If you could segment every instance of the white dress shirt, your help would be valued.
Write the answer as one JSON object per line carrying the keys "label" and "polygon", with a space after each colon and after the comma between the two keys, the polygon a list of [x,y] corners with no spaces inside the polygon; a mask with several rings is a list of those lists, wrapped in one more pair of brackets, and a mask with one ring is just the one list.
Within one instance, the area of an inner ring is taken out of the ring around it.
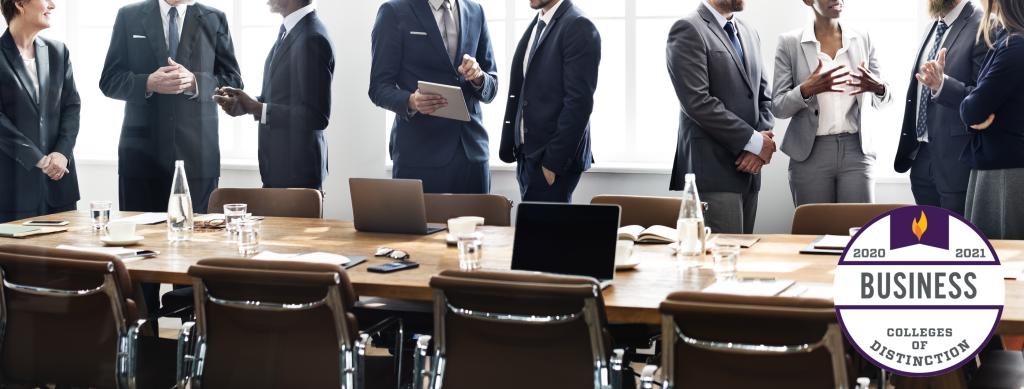
{"label": "white dress shirt", "polygon": [[[959,17],[963,10],[971,0],[963,0],[942,18],[935,21],[936,23],[940,20],[944,22],[949,27],[939,43],[940,47],[944,44],[954,23]],[[935,45],[935,32],[937,32],[937,25],[928,36],[925,42],[925,46],[916,68],[920,69],[928,59],[927,57],[931,52]],[[922,98],[929,98],[933,99],[937,97],[941,94],[946,76],[944,76],[943,80],[937,92],[930,96],[923,96],[922,92],[922,88],[918,88],[917,92],[917,101],[921,101]],[[918,138],[918,142],[928,142],[928,133],[926,130],[924,135]],[[915,106],[915,115],[918,112]]]}
{"label": "white dress shirt", "polygon": [[[38,70],[36,64],[36,59],[31,57],[31,59],[22,57],[25,66],[30,79],[34,88],[36,92],[36,96],[40,96],[40,86],[38,74]],[[39,101],[36,102],[39,103]]]}
{"label": "white dress shirt", "polygon": [[[299,22],[308,15],[312,13],[317,9],[315,0],[308,5],[301,8],[284,17],[282,24],[285,29],[285,35],[281,37],[282,41]],[[267,122],[268,109],[269,107],[267,103],[264,103],[260,119],[260,123],[265,125]],[[263,77],[268,77],[271,75],[268,74]]]}
{"label": "white dress shirt", "polygon": [[[816,95],[819,107],[818,126],[816,135],[821,136],[856,133],[859,127],[851,118],[850,113],[856,102],[856,97],[848,94],[853,89],[845,85],[836,85],[836,88],[845,92],[827,92]],[[817,50],[817,57],[822,63],[821,73],[825,73],[837,67],[843,66],[848,70],[857,69],[849,52],[850,46],[850,34],[844,33],[842,39],[842,46],[837,52],[835,58],[821,51],[821,45],[816,36],[812,23],[803,32],[802,42],[813,42]],[[852,79],[849,75],[838,80],[847,81]]]}
{"label": "white dress shirt", "polygon": [[[741,46],[746,47],[745,43],[740,34],[735,15],[731,18],[727,18],[719,13],[714,7],[709,4],[707,0],[702,0],[703,6],[710,10],[714,16],[720,27],[724,28],[729,21],[733,21],[736,35],[741,44]],[[763,135],[755,130],[744,147],[744,150],[754,154],[759,155],[763,147],[764,140]]]}
{"label": "white dress shirt", "polygon": [[[552,26],[553,18],[559,8],[563,4],[563,0],[557,0],[557,3],[548,10],[541,9],[538,13],[537,19],[538,21],[533,30],[531,30],[522,65],[524,78],[527,72],[529,63],[527,62],[531,60],[530,54],[536,42],[536,29],[542,20],[545,24],[545,29],[541,32],[543,37]],[[526,132],[525,119],[520,117],[520,135],[521,144],[526,144]]]}

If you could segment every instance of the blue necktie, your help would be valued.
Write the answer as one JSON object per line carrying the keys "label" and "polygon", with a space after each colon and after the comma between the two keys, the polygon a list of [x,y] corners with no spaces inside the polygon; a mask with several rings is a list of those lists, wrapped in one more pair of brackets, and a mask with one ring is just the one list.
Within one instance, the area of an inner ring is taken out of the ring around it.
{"label": "blue necktie", "polygon": [[742,64],[746,68],[745,58],[743,49],[736,32],[733,22],[729,20],[724,27],[724,28],[739,59]]}
{"label": "blue necktie", "polygon": [[[525,68],[528,68],[541,42],[541,38],[546,27],[546,23],[542,20],[538,20],[535,30],[534,42],[525,61]],[[522,111],[524,107],[523,97],[521,89],[518,104],[516,121],[515,126],[517,130],[516,133],[516,145],[521,146],[525,141],[525,130],[521,129],[522,123]]]}
{"label": "blue necktie", "polygon": [[279,49],[287,33],[287,28],[283,25],[281,25],[279,32],[278,38],[272,48],[270,55],[270,65],[272,66],[276,53]]}
{"label": "blue necktie", "polygon": [[[918,102],[918,117],[916,131],[918,140],[923,138],[927,132],[927,109],[930,102],[931,92],[930,88],[922,84],[921,89],[920,98]],[[941,45],[943,37],[949,27],[944,21],[939,21],[935,31],[934,42],[933,46],[929,53],[928,61],[935,60]]]}
{"label": "blue necktie", "polygon": [[176,58],[177,53],[180,40],[180,34],[178,24],[178,12],[175,6],[169,10],[168,46],[170,58]]}

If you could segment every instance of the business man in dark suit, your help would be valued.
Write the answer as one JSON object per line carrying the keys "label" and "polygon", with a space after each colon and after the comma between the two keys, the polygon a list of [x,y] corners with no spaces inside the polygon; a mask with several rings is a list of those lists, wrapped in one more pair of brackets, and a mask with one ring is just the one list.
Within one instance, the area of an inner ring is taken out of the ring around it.
{"label": "business man in dark suit", "polygon": [[[426,193],[488,193],[490,188],[488,135],[482,123],[481,102],[490,103],[496,95],[498,83],[495,60],[483,8],[472,0],[389,0],[380,6],[372,34],[372,58],[369,97],[375,104],[396,113],[390,140],[390,154],[393,161],[393,178],[421,179]],[[424,93],[418,90],[418,81],[461,87],[465,100],[450,104],[466,104],[471,115],[468,123],[430,115],[448,104],[441,96]]]}
{"label": "business man in dark suit", "polygon": [[254,99],[241,90],[229,87],[220,88],[214,98],[226,112],[234,116],[251,113],[259,123],[259,165],[264,188],[300,188],[321,189],[328,172],[328,148],[324,133],[329,123],[331,108],[331,86],[335,64],[333,45],[323,24],[319,18],[313,0],[269,0],[271,11],[284,17],[277,41],[268,56],[265,64],[262,95]]}
{"label": "business man in dark suit", "polygon": [[521,39],[513,59],[511,81],[500,148],[500,159],[508,163],[517,162],[518,179],[523,201],[570,202],[583,172],[589,169],[593,161],[589,120],[592,113],[601,57],[601,37],[596,27],[570,0],[530,0],[530,6],[539,12]]}
{"label": "business man in dark suit", "polygon": [[0,155],[0,223],[59,212],[74,210],[80,197],[73,152],[78,133],[81,103],[74,79],[68,50],[63,43],[39,37],[38,33],[50,26],[50,14],[55,7],[52,1],[20,2],[12,0],[0,0],[3,15],[10,26],[0,38]]}
{"label": "business man in dark suit", "polygon": [[959,110],[962,102],[974,88],[988,49],[985,43],[976,39],[983,12],[969,0],[928,0],[932,16],[936,19],[921,45],[908,90],[903,124],[894,166],[896,171],[902,173],[910,170],[911,184],[915,200],[920,205],[938,206],[960,214],[964,214],[970,168],[960,161],[960,156],[969,140],[969,130],[961,119]]}
{"label": "business man in dark suit", "polygon": [[683,190],[685,173],[695,173],[701,198],[711,205],[705,221],[713,231],[723,233],[753,233],[761,180],[759,174],[762,166],[770,162],[776,148],[771,131],[774,125],[771,94],[764,74],[759,37],[756,31],[734,15],[744,9],[744,0],[704,0],[694,13],[676,22],[669,35],[667,48],[668,70],[681,105],[680,125],[677,149],[670,186],[670,190]]}
{"label": "business man in dark suit", "polygon": [[118,151],[120,182],[120,209],[124,211],[143,211],[162,212],[166,210],[176,160],[184,160],[194,209],[205,213],[210,193],[217,187],[220,174],[220,158],[218,128],[218,108],[212,97],[215,89],[222,86],[243,87],[225,15],[219,10],[200,4],[187,5],[185,0],[146,0],[120,8],[115,22],[108,52],[99,85],[105,96],[127,102]]}

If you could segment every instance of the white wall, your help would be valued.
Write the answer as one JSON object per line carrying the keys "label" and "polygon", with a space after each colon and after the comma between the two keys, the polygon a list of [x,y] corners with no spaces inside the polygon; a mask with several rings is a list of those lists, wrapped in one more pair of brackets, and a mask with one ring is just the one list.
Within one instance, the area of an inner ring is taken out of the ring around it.
{"label": "white wall", "polygon": [[[347,182],[348,177],[390,177],[386,165],[386,141],[383,130],[384,112],[372,105],[367,96],[370,60],[370,34],[379,2],[374,0],[319,0],[320,15],[328,25],[335,43],[338,62],[335,75],[332,120],[328,133],[331,174],[325,188],[327,195],[327,217],[338,219],[351,219],[351,208]],[[761,193],[756,230],[763,233],[788,233],[793,210],[787,175],[788,158],[780,152],[763,172],[763,189]],[[780,33],[804,26],[807,11],[800,1],[750,0],[742,17],[757,28],[762,38],[764,56],[771,75],[776,38]],[[664,171],[633,173],[591,171],[585,175],[575,195],[576,202],[587,202],[595,194],[674,195],[668,191],[668,166]],[[117,200],[117,168],[110,163],[82,161],[78,167],[83,198],[82,207],[87,207],[88,201],[100,199]],[[878,184],[876,201],[888,203],[913,203],[906,179],[889,179]],[[221,187],[259,187],[260,183],[258,172],[253,168],[224,165]],[[499,169],[493,173],[493,192],[518,200],[518,190],[513,171]],[[892,77],[894,87],[903,89],[904,78]],[[891,169],[892,161],[879,161],[879,169]],[[780,132],[785,128],[786,121],[778,121],[777,126]],[[501,96],[494,104],[504,104]],[[665,88],[672,88],[667,79]],[[661,62],[651,66],[664,67]]]}

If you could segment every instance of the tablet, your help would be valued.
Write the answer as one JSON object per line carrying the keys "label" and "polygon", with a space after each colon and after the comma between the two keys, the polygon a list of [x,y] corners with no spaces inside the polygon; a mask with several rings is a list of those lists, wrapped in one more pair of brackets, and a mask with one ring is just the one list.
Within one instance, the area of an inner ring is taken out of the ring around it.
{"label": "tablet", "polygon": [[421,93],[441,95],[448,101],[448,106],[440,109],[430,115],[459,121],[468,122],[471,120],[462,90],[460,87],[448,85],[419,81],[418,86]]}

